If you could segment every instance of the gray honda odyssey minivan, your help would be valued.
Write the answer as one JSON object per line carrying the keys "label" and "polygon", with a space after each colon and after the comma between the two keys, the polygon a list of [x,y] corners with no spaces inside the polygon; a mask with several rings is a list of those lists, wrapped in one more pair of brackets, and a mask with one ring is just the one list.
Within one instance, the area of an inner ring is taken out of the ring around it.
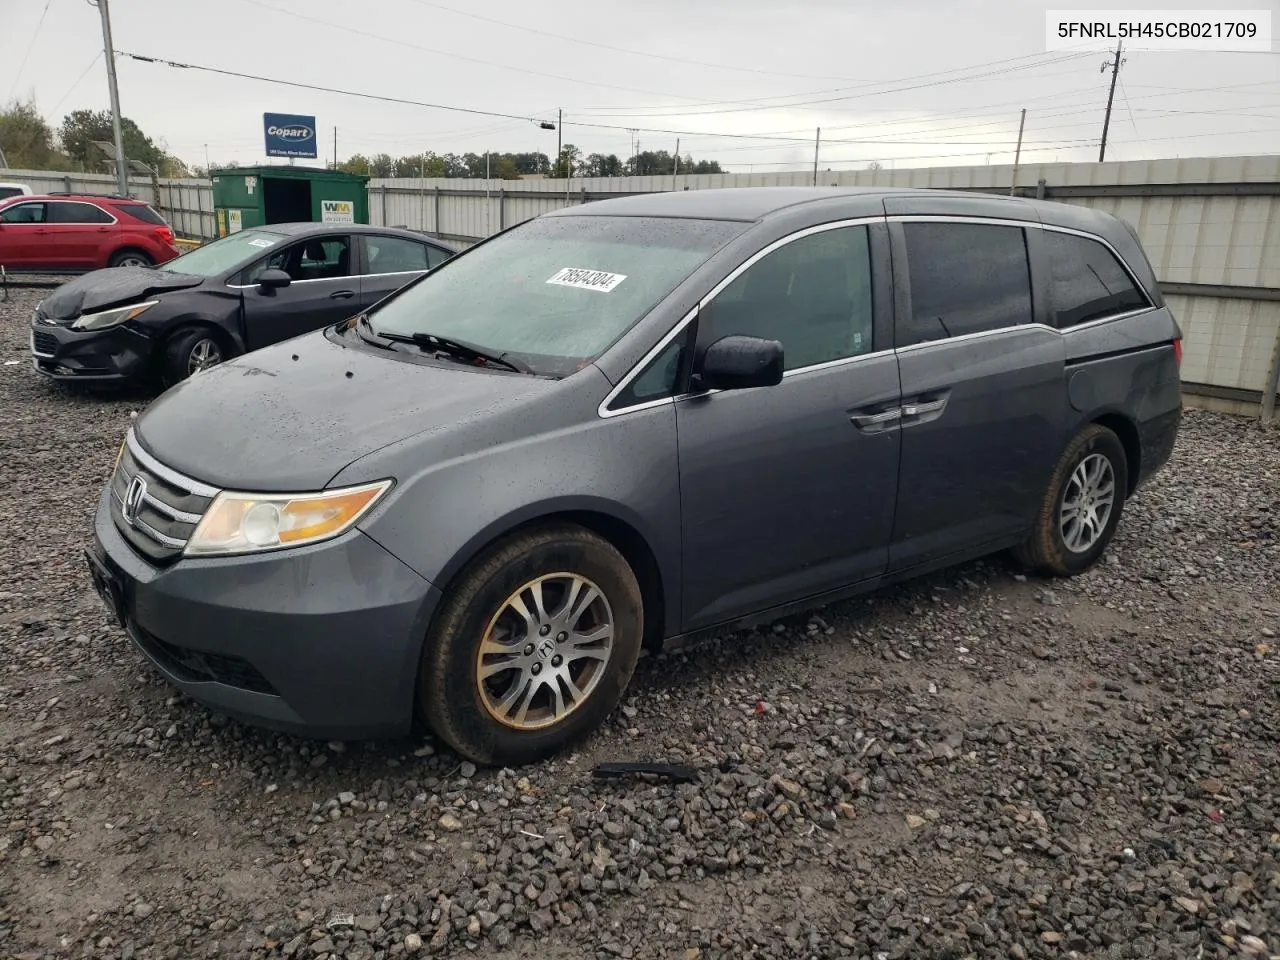
{"label": "gray honda odyssey minivan", "polygon": [[539,759],[595,727],[618,704],[642,649],[823,603],[1005,548],[1043,575],[1075,575],[1095,562],[1113,536],[1127,497],[1170,457],[1180,419],[1180,334],[1132,229],[1113,216],[1065,204],[936,191],[768,188],[669,193],[589,203],[525,222],[465,252],[354,318],[204,371],[166,393],[135,421],[98,507],[88,563],[96,586],[136,645],[182,690],[215,708],[270,726],[332,739],[405,733],[416,715],[461,754],[482,763],[517,764]]}

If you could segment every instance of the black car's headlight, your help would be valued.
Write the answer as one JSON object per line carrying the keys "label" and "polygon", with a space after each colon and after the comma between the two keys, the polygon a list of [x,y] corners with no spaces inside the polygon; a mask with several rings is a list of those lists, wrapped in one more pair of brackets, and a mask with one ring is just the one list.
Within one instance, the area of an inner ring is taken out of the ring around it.
{"label": "black car's headlight", "polygon": [[149,301],[143,303],[130,305],[103,311],[82,315],[71,324],[71,329],[85,331],[100,330],[116,326],[133,319],[153,306],[157,305],[159,301]]}

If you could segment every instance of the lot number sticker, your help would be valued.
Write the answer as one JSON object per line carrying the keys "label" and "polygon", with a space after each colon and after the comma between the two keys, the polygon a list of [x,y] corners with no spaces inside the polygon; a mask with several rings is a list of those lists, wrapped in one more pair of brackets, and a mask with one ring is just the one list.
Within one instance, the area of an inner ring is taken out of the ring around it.
{"label": "lot number sticker", "polygon": [[337,223],[354,224],[354,205],[353,201],[335,200],[321,200],[322,223]]}
{"label": "lot number sticker", "polygon": [[248,242],[250,246],[261,248],[266,248],[271,246],[275,243],[273,240],[263,237],[258,237],[249,240]]}
{"label": "lot number sticker", "polygon": [[566,267],[551,277],[546,283],[607,293],[612,292],[627,276],[602,271],[579,268]]}

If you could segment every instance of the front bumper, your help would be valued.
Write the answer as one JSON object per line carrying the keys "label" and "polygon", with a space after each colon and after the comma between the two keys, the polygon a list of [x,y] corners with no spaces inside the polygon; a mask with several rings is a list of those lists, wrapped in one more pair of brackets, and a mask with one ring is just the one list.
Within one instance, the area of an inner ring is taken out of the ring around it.
{"label": "front bumper", "polygon": [[87,557],[95,585],[137,646],[173,685],[202,703],[257,725],[324,739],[362,739],[406,734],[411,728],[421,647],[439,592],[366,535],[354,531],[319,545],[257,556],[184,560],[160,569],[141,558],[116,529],[109,492],[103,492],[95,518],[95,536]]}
{"label": "front bumper", "polygon": [[153,341],[141,332],[126,325],[95,331],[80,332],[67,327],[33,322],[30,329],[30,349],[35,370],[50,379],[84,381],[121,381],[142,377],[150,369]]}

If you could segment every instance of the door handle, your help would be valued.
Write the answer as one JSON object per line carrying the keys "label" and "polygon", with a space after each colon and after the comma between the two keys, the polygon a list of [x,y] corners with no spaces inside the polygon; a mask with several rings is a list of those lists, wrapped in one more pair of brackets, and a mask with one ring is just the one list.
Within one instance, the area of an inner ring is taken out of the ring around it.
{"label": "door handle", "polygon": [[941,411],[946,405],[946,398],[924,402],[916,402],[905,404],[901,409],[901,415],[905,417],[913,417]]}
{"label": "door handle", "polygon": [[901,408],[901,424],[903,429],[937,420],[941,417],[948,403],[949,391],[942,396],[927,400],[919,399],[906,401]]}
{"label": "door handle", "polygon": [[899,407],[873,414],[851,415],[850,420],[856,426],[864,429],[885,426],[897,421],[902,415],[902,411]]}
{"label": "door handle", "polygon": [[354,291],[348,290],[340,290],[330,294],[330,299],[340,300],[343,299],[351,299],[354,295]]}

